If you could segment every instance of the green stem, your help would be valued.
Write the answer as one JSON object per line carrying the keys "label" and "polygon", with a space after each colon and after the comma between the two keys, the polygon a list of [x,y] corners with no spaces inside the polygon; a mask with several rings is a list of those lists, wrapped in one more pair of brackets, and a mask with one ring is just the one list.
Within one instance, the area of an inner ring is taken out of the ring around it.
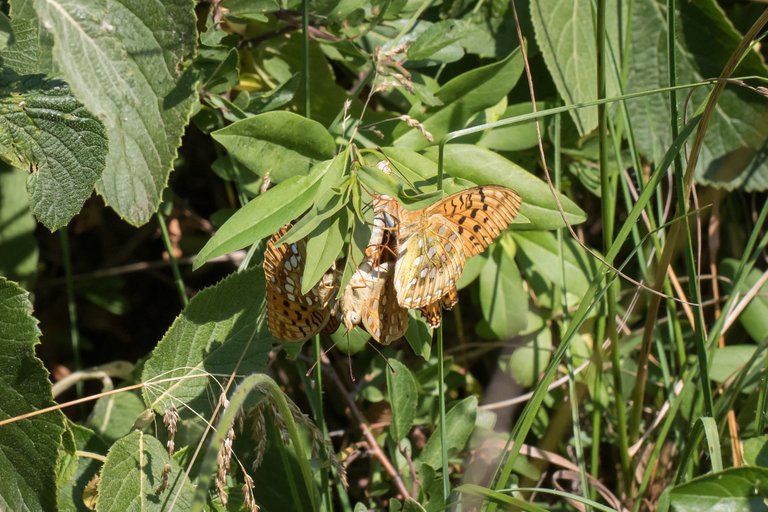
{"label": "green stem", "polygon": [[188,303],[188,297],[186,293],[186,288],[181,275],[177,260],[175,257],[164,215],[159,210],[157,213],[157,219],[161,232],[163,241],[167,252],[175,283],[182,304],[185,308]]}
{"label": "green stem", "polygon": [[[440,434],[443,481],[443,494],[444,504],[448,504],[448,498],[450,494],[450,484],[448,471],[447,438],[446,409],[445,399],[446,395],[445,391],[444,358],[442,310],[440,308],[440,323],[436,329],[435,335],[436,339],[438,364],[438,399],[440,422]],[[437,189],[442,191],[443,187],[443,159],[441,150],[438,160]]]}
{"label": "green stem", "polygon": [[[77,312],[72,270],[71,253],[68,233],[68,229],[66,226],[60,229],[60,241],[64,268],[69,320],[70,338],[73,356],[73,368],[75,372],[82,370],[82,364],[80,348],[79,332],[77,326]],[[77,396],[80,397],[83,393],[83,386],[82,382],[78,382],[76,386]]]}
{"label": "green stem", "polygon": [[[616,322],[617,310],[617,299],[616,286],[609,286],[605,296],[606,332],[611,341],[610,355],[612,363],[613,389],[620,457],[624,489],[628,492],[631,481],[631,470],[628,449],[628,441],[624,395],[622,387],[621,372],[621,362],[618,346],[618,335]],[[616,175],[611,169],[608,158],[608,126],[607,105],[603,103],[598,106],[598,127],[599,161],[601,181],[601,208],[603,227],[603,246],[606,253],[613,243],[614,223],[616,207],[617,187]],[[597,99],[604,99],[606,95],[606,48],[605,44],[606,24],[606,0],[597,0],[596,44],[597,48]],[[600,352],[602,340],[598,339],[594,345],[595,353]],[[596,368],[597,373],[602,369]]]}
{"label": "green stem", "polygon": [[304,113],[306,118],[311,118],[310,82],[309,42],[309,34],[308,30],[309,24],[308,20],[309,0],[303,0],[302,5],[302,25],[303,51],[304,107]]}

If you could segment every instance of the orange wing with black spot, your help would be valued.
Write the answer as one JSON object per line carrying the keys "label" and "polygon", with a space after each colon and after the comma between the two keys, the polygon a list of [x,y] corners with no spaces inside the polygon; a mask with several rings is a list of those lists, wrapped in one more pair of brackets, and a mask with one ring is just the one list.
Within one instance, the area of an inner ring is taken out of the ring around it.
{"label": "orange wing with black spot", "polygon": [[329,270],[317,285],[305,295],[301,295],[301,282],[306,254],[306,246],[303,241],[275,246],[276,242],[288,231],[291,225],[286,225],[271,237],[266,246],[263,265],[266,281],[267,314],[268,326],[274,337],[287,341],[303,342],[321,330],[331,319],[332,304],[337,286],[334,269]]}

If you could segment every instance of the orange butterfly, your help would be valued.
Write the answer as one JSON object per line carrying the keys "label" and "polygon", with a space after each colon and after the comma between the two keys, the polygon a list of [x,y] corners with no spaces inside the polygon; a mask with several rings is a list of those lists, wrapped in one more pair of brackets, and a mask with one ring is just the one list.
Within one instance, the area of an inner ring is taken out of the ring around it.
{"label": "orange butterfly", "polygon": [[302,240],[290,244],[274,245],[291,228],[291,224],[284,226],[269,239],[265,252],[263,265],[266,281],[267,314],[268,326],[273,335],[277,338],[287,341],[303,342],[324,328],[326,332],[334,332],[339,325],[334,314],[334,299],[338,286],[336,268],[330,269],[323,277],[320,282],[305,295],[301,295],[301,283],[306,255],[306,243]]}
{"label": "orange butterfly", "polygon": [[408,211],[395,202],[391,215],[397,219],[398,229],[397,239],[398,255],[394,273],[394,284],[398,302],[403,308],[420,309],[430,325],[437,326],[440,321],[440,307],[451,308],[458,299],[456,286],[465,265],[467,258],[481,253],[515,218],[521,206],[521,198],[516,192],[505,187],[492,185],[475,187],[451,195],[431,206],[417,211]]}

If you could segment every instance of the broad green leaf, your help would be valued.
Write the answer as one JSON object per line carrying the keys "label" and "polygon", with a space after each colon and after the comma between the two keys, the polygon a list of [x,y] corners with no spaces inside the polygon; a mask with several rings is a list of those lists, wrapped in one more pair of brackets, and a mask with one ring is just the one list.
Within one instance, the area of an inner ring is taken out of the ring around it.
{"label": "broad green leaf", "polygon": [[231,88],[238,84],[240,77],[240,67],[239,54],[237,48],[229,48],[218,47],[214,48],[205,48],[200,50],[200,54],[196,62],[196,66],[202,70],[203,76],[202,88],[206,91],[213,94],[220,94],[228,92]]}
{"label": "broad green leaf", "polygon": [[456,285],[459,290],[463,289],[477,279],[485,265],[487,261],[487,256],[486,252],[481,254],[467,259],[464,269]]}
{"label": "broad green leaf", "polygon": [[[242,376],[263,370],[273,341],[265,321],[265,285],[263,269],[256,268],[231,275],[215,285],[198,293],[174,322],[145,363],[141,380],[148,385],[142,390],[145,404],[161,414],[171,406],[177,407],[183,417],[191,415],[190,409],[208,418],[219,397],[210,395],[212,380],[232,373],[236,368]],[[186,404],[187,408],[178,408],[180,403]]]}
{"label": "broad green leaf", "polygon": [[744,461],[746,465],[767,468],[768,466],[768,436],[765,435],[743,440]]}
{"label": "broad green leaf", "polygon": [[[55,510],[56,500],[55,470],[58,452],[65,426],[65,416],[58,410],[41,415],[0,426],[0,508],[7,510]],[[35,355],[35,347],[39,342],[40,333],[27,292],[0,276],[0,421],[12,418],[54,405],[48,373],[41,362]]]}
{"label": "broad green leaf", "polygon": [[334,262],[340,257],[349,227],[351,212],[345,208],[320,223],[318,227],[309,238],[307,242],[307,255],[304,272],[302,277],[301,292],[305,294],[318,283],[325,273],[332,267]]}
{"label": "broad green leaf", "polygon": [[[757,342],[763,341],[768,334],[768,284],[764,284],[757,294],[741,313],[738,320],[753,340]],[[724,285],[725,290],[731,293],[739,293],[742,298],[750,289],[754,287],[762,275],[761,271],[754,268],[749,271],[741,287],[737,290],[733,290],[731,284],[739,265],[738,260],[728,258],[721,261],[720,271],[723,276],[730,279]]]}
{"label": "broad green leaf", "polygon": [[426,361],[430,359],[432,338],[433,336],[432,330],[421,315],[412,310],[408,312],[410,315],[408,328],[404,336],[407,342],[415,354],[419,356]]}
{"label": "broad green leaf", "polygon": [[241,208],[229,218],[199,252],[192,268],[198,268],[211,259],[245,247],[277,232],[279,228],[298,217],[309,208],[315,197],[317,184],[325,174],[331,163],[323,162],[315,167],[309,175],[292,177],[253,199]]}
{"label": "broad green leaf", "polygon": [[115,441],[131,432],[138,417],[145,411],[146,407],[139,394],[134,392],[123,392],[99,398],[88,418],[87,425],[104,439],[110,441]]}
{"label": "broad green leaf", "polygon": [[[485,131],[481,137],[477,145],[496,151],[514,152],[537,146],[538,140],[535,122],[520,123]],[[529,102],[515,104],[507,107],[501,115],[493,121],[508,119],[531,113],[533,105]],[[547,134],[548,118],[540,119],[543,135]],[[547,103],[537,102],[537,110],[543,110],[549,107]]]}
{"label": "broad green leaf", "polygon": [[763,468],[742,467],[727,469],[718,473],[708,474],[672,488],[670,492],[670,502],[671,510],[677,512],[697,512],[707,510],[744,511],[765,510],[765,498],[768,494],[768,470]]}
{"label": "broad green leaf", "polygon": [[[530,4],[531,17],[535,31],[537,44],[541,51],[548,69],[560,95],[567,105],[597,100],[596,78],[597,74],[596,45],[593,4],[588,0],[567,1],[555,0],[536,0]],[[607,50],[608,54],[606,66],[607,96],[617,96],[616,74],[612,70],[622,70],[620,59],[622,50],[620,35],[624,34],[626,29],[620,30],[619,21],[623,19],[625,26],[627,17],[620,2],[615,0],[606,3]],[[597,106],[570,111],[570,113],[580,135],[585,136],[597,126]]]}
{"label": "broad green leaf", "polygon": [[356,327],[351,331],[347,332],[343,326],[330,336],[334,345],[345,354],[352,355],[356,354],[368,348],[368,344],[371,337],[369,333],[360,327]]}
{"label": "broad green leaf", "polygon": [[[536,383],[541,372],[545,370],[551,358],[552,350],[552,334],[548,325],[534,332],[527,334],[520,339],[521,344],[516,343],[513,352],[507,356],[501,356],[499,360],[500,367],[515,381],[523,387],[531,387]],[[535,314],[540,315],[541,311]]]}
{"label": "broad green leaf", "polygon": [[[730,189],[742,187],[749,191],[766,190],[768,186],[768,159],[764,158],[768,135],[768,105],[765,98],[736,86],[728,86],[718,100],[717,107],[708,125],[696,171],[697,181]],[[721,75],[723,67],[743,37],[733,27],[720,6],[713,0],[703,0],[695,2],[677,2],[675,45],[677,84],[686,84]],[[650,0],[632,2],[631,13],[632,25],[630,46],[632,51],[626,92],[642,91],[668,86],[667,29],[665,4]],[[659,162],[672,141],[671,135],[668,93],[663,93],[627,102],[635,136],[639,149],[653,161]],[[749,50],[732,76],[766,76],[767,72],[758,52]],[[684,111],[688,91],[678,91],[679,114],[689,116],[705,100],[711,87],[695,89]]]}
{"label": "broad green leaf", "polygon": [[272,181],[280,182],[296,175],[306,174],[316,162],[332,158],[335,151],[334,140],[324,127],[317,122],[296,114],[284,111],[276,111],[257,115],[237,122],[212,133],[213,138],[220,143],[236,158],[252,170],[261,174],[269,171]]}
{"label": "broad green leaf", "polygon": [[109,150],[105,169],[97,188],[107,204],[129,223],[136,225],[144,224],[158,208],[196,97],[192,74],[182,75],[184,64],[193,56],[196,40],[196,19],[193,0],[167,0],[150,3],[140,0],[114,0],[107,5],[97,0],[35,0],[34,5],[43,25],[54,37],[53,55],[56,65],[78,98],[104,123],[109,141]]}
{"label": "broad green leaf", "polygon": [[0,77],[0,156],[13,165],[28,170],[27,189],[34,214],[49,229],[54,230],[66,225],[92,193],[95,184],[104,171],[107,144],[103,124],[71,95],[65,83],[59,80],[49,80],[39,75],[28,77],[6,74]]}
{"label": "broad green leaf", "polygon": [[[172,502],[178,510],[191,510],[194,488],[181,467],[169,456],[166,447],[155,438],[139,431],[134,432],[116,442],[110,449],[101,472],[96,507],[97,512],[161,511],[170,510]],[[170,473],[163,477],[166,465],[170,465]]]}
{"label": "broad green leaf", "polygon": [[566,234],[564,236],[562,253],[559,244],[554,234],[541,231],[518,231],[511,234],[519,248],[517,256],[519,263],[527,275],[539,274],[535,277],[542,278],[566,292],[569,306],[577,306],[581,298],[586,292],[596,271],[594,259],[585,253],[583,249]]}
{"label": "broad green leaf", "polygon": [[[493,184],[505,186],[513,189],[519,193],[523,201],[520,212],[520,217],[525,217],[530,225],[515,223],[516,226],[542,230],[555,229],[564,226],[563,220],[549,186],[543,181],[514,163],[491,151],[476,146],[459,144],[448,144],[444,150],[444,171],[452,176],[468,180],[478,185],[488,185]],[[573,201],[559,193],[560,202],[564,211],[565,219],[571,224],[577,224],[586,220],[586,214]],[[424,155],[436,162],[438,158],[437,148],[428,148]]]}
{"label": "broad green leaf", "polygon": [[759,373],[763,366],[762,359],[758,360],[756,365],[754,361],[751,369],[747,367],[757,348],[756,345],[735,344],[715,349],[709,373],[710,379],[716,382],[723,383],[730,378],[734,376],[737,372],[748,371],[752,373],[751,377],[748,377],[744,383],[744,392],[751,392],[758,381],[760,377]]}
{"label": "broad green leaf", "polygon": [[412,427],[416,412],[418,393],[417,383],[413,375],[406,365],[391,357],[387,364],[392,368],[386,370],[388,394],[388,398],[392,411],[392,422],[390,426],[390,432],[395,441],[398,442],[406,437]]}
{"label": "broad green leaf", "polygon": [[68,427],[74,440],[73,453],[60,454],[57,482],[58,495],[57,500],[58,512],[83,512],[87,510],[84,505],[84,491],[89,481],[101,468],[101,462],[95,458],[88,456],[81,456],[78,454],[95,454],[106,456],[109,446],[91,430],[70,421]]}
{"label": "broad green leaf", "polygon": [[524,288],[519,269],[515,263],[512,255],[500,243],[494,245],[490,255],[480,274],[480,300],[483,316],[496,336],[502,339],[516,335],[527,327],[528,296]]}
{"label": "broad green leaf", "polygon": [[[498,103],[514,86],[521,75],[523,68],[521,52],[517,50],[501,61],[473,69],[462,74],[449,81],[437,91],[436,97],[444,103],[442,107],[430,109],[423,114],[413,110],[410,115],[422,122],[423,126],[433,137],[434,144],[451,131],[463,128],[472,116]],[[393,131],[396,138],[395,146],[416,150],[425,148],[432,145],[417,128],[409,128],[402,123]]]}
{"label": "broad green leaf", "polygon": [[[476,396],[470,396],[458,402],[446,413],[447,435],[447,451],[449,457],[456,455],[458,451],[462,450],[474,429],[478,403]],[[439,424],[432,434],[417,460],[431,467],[436,470],[441,468],[441,455],[440,432],[442,428]]]}
{"label": "broad green leaf", "polygon": [[299,74],[294,74],[293,76],[281,84],[273,90],[266,93],[258,94],[251,93],[248,106],[244,109],[255,114],[258,114],[276,109],[288,103],[295,95],[301,82]]}
{"label": "broad green leaf", "polygon": [[[462,57],[464,53],[460,46],[454,44],[464,36],[465,25],[460,22],[452,19],[446,19],[431,25],[417,35],[415,39],[408,49],[407,53],[409,61],[427,60],[442,62],[452,62]],[[445,51],[453,46],[457,47],[458,53]],[[455,56],[449,58],[449,54]]]}
{"label": "broad green leaf", "polygon": [[38,251],[37,244],[34,234],[36,224],[31,212],[28,198],[23,191],[27,177],[23,171],[11,167],[4,163],[0,163],[0,220],[0,275],[7,277],[24,285],[30,282],[35,274],[38,260]]}
{"label": "broad green leaf", "polygon": [[15,40],[2,52],[2,61],[3,67],[12,70],[20,75],[49,74],[54,71],[51,54],[53,41],[48,31],[44,29],[38,17],[34,7],[34,0],[13,0],[10,4],[10,11],[11,25],[14,32]]}

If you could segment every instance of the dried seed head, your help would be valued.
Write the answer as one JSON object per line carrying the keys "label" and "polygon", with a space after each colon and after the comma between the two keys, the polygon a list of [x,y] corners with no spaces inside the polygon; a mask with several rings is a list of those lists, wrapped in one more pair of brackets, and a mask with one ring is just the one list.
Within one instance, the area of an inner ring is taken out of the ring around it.
{"label": "dried seed head", "polygon": [[234,429],[230,428],[222,445],[217,456],[217,475],[215,480],[215,484],[222,504],[227,505],[228,496],[226,486],[226,477],[229,471],[232,454],[232,447],[235,434]]}
{"label": "dried seed head", "polygon": [[175,448],[175,436],[177,432],[177,425],[180,418],[179,414],[176,408],[173,405],[165,411],[163,418],[163,422],[168,431],[169,437],[166,444],[170,455],[173,455]]}

